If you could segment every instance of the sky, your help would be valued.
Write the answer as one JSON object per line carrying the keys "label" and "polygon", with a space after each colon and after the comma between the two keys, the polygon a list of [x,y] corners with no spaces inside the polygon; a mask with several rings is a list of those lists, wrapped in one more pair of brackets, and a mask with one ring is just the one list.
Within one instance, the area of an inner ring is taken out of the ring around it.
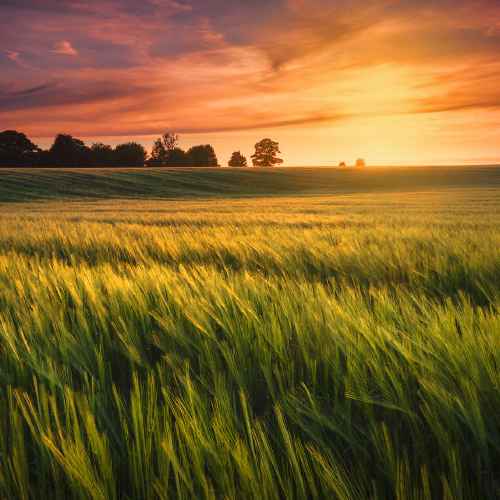
{"label": "sky", "polygon": [[69,133],[90,143],[100,141],[115,144],[135,139],[150,148],[154,138],[167,131],[179,132],[183,147],[201,143],[213,143],[222,164],[235,149],[251,156],[254,143],[266,136],[278,141],[287,165],[331,165],[364,157],[369,164],[429,164],[500,163],[500,0],[191,0],[0,0],[0,129],[21,130],[41,146],[48,147],[57,133]]}

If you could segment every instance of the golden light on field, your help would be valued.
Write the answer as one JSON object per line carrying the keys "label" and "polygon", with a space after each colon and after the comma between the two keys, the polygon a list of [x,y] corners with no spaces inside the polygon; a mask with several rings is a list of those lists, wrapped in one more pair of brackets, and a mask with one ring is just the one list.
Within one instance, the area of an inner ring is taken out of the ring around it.
{"label": "golden light on field", "polygon": [[500,499],[500,343],[500,0],[0,0],[0,499],[171,499],[387,498]]}

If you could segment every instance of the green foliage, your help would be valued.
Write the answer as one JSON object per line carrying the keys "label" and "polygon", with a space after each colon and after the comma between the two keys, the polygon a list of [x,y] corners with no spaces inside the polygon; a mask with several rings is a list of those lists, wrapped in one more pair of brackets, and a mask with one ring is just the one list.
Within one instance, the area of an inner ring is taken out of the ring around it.
{"label": "green foliage", "polygon": [[[495,169],[490,169],[483,188],[456,189],[456,178],[447,175],[448,189],[436,172],[433,190],[357,194],[162,200],[136,194],[153,188],[140,171],[92,172],[85,178],[104,192],[121,192],[130,199],[71,200],[21,203],[14,200],[48,197],[43,175],[21,191],[19,177],[0,177],[0,214],[0,498],[69,498],[208,498],[449,499],[496,498],[500,494],[498,474],[500,459],[500,200]],[[171,195],[180,186],[213,181],[224,177],[201,176],[194,171],[146,175],[169,181]],[[276,186],[307,186],[312,171],[298,170],[278,179]],[[76,172],[58,172],[61,180],[85,183]],[[358,185],[375,185],[367,167]],[[235,181],[230,170],[220,191]],[[137,180],[136,192],[129,190],[129,176]]]}

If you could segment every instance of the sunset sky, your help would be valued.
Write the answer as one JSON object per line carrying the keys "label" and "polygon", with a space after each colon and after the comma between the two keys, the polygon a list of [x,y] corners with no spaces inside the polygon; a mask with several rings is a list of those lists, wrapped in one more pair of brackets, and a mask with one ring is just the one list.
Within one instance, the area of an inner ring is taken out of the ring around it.
{"label": "sunset sky", "polygon": [[26,133],[41,146],[48,147],[56,133],[69,133],[90,143],[99,140],[113,144],[135,139],[150,148],[153,138],[170,129],[181,134],[183,147],[198,143],[213,143],[222,163],[234,149],[250,155],[255,141],[268,136],[280,142],[287,165],[331,165],[364,157],[371,164],[440,164],[500,162],[500,0],[341,0],[105,0],[0,0],[0,129],[15,129]]}

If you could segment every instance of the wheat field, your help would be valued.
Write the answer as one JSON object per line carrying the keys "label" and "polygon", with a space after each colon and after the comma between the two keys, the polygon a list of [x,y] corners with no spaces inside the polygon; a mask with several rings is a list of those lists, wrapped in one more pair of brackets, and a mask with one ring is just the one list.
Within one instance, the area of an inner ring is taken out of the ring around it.
{"label": "wheat field", "polygon": [[500,167],[447,168],[335,170],[331,169],[233,170],[0,170],[0,498],[106,499],[194,498],[219,499],[493,499],[500,494]]}

